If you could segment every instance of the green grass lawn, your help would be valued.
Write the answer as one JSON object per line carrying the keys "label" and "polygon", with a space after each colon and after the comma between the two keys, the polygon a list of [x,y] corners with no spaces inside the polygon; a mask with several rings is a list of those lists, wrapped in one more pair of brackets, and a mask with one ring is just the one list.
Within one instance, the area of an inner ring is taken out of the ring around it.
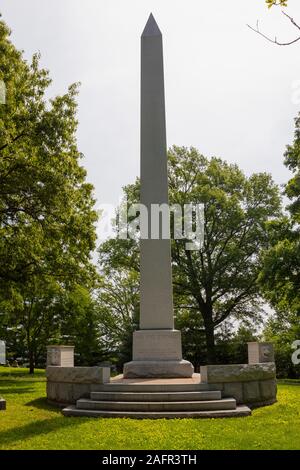
{"label": "green grass lawn", "polygon": [[44,371],[38,371],[32,378],[25,369],[12,369],[0,367],[0,393],[7,401],[7,411],[0,411],[0,449],[49,449],[53,450],[66,449],[98,449],[111,450],[124,449],[169,450],[218,449],[300,449],[300,384],[279,384],[278,403],[269,407],[254,410],[252,416],[247,418],[162,420],[101,419],[85,418],[66,418],[61,415],[60,410],[47,404],[45,397],[45,378]]}

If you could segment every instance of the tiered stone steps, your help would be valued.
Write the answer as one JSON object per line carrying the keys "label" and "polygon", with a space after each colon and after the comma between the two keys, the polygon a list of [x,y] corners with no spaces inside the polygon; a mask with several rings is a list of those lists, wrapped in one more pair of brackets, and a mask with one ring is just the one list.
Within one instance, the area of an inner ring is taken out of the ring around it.
{"label": "tiered stone steps", "polygon": [[102,401],[126,401],[133,402],[173,402],[190,401],[213,400],[221,400],[221,391],[190,391],[186,392],[182,391],[168,392],[143,392],[145,391],[137,392],[136,391],[130,392],[123,391],[113,392],[103,392],[91,392],[91,400]]}
{"label": "tiered stone steps", "polygon": [[121,418],[144,419],[168,419],[175,418],[179,419],[196,418],[214,418],[237,417],[242,417],[249,416],[251,413],[250,409],[246,406],[239,406],[234,410],[222,410],[198,411],[190,412],[192,411],[178,412],[180,411],[172,412],[129,412],[98,410],[84,410],[76,408],[76,406],[69,406],[62,411],[65,416],[70,416],[102,418]]}
{"label": "tiered stone steps", "polygon": [[83,398],[79,399],[75,405],[63,409],[63,415],[68,416],[113,417],[124,417],[140,419],[145,418],[155,419],[162,418],[209,418],[243,416],[251,415],[251,410],[245,406],[237,406],[235,398],[222,398],[220,390],[209,390],[209,385],[200,383],[200,376],[195,375],[192,379],[178,379],[126,380],[118,378],[107,384],[97,386],[97,390],[91,392],[89,399]]}
{"label": "tiered stone steps", "polygon": [[198,411],[209,410],[236,409],[236,401],[233,399],[225,399],[206,401],[201,400],[197,401],[183,401],[179,402],[173,401],[155,402],[149,401],[96,401],[85,399],[81,399],[77,401],[77,408],[81,409],[94,410],[126,411]]}

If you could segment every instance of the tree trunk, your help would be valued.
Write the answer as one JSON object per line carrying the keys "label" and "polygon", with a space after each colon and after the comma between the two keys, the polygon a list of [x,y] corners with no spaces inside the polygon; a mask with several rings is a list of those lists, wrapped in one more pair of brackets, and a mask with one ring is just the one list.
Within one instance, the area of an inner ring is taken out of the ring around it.
{"label": "tree trunk", "polygon": [[33,351],[30,350],[29,353],[29,374],[34,374],[35,364],[35,360]]}
{"label": "tree trunk", "polygon": [[208,364],[215,364],[216,360],[215,351],[215,342],[214,331],[214,327],[213,323],[209,321],[210,322],[205,322],[205,332],[206,338],[207,356],[207,360]]}

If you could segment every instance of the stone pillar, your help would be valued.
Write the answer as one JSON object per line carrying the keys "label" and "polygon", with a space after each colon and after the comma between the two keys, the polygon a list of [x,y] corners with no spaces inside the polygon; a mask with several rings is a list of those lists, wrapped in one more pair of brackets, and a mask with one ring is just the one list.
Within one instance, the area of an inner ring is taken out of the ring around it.
{"label": "stone pillar", "polygon": [[74,346],[54,345],[51,346],[47,346],[47,366],[70,367],[74,367]]}
{"label": "stone pillar", "polygon": [[251,364],[265,363],[270,362],[274,362],[274,348],[272,343],[268,342],[248,342],[248,363]]}
{"label": "stone pillar", "polygon": [[154,205],[168,204],[168,179],[165,108],[163,54],[162,35],[154,18],[151,14],[142,35],[141,42],[141,202],[148,210],[148,239],[141,239],[140,248],[140,272],[141,276],[140,291],[140,330],[135,332],[133,336],[133,361],[124,365],[124,374],[125,378],[136,377],[190,377],[193,373],[193,366],[188,362],[182,360],[181,333],[174,328],[171,257],[171,238],[163,239],[161,226],[156,240],[151,237],[154,224],[151,218],[151,209]]}
{"label": "stone pillar", "polygon": [[46,370],[47,384],[47,398],[50,402],[54,402],[58,404],[72,404],[82,397],[89,398],[92,391],[101,391],[101,385],[110,382],[110,367],[66,367],[48,366]]}

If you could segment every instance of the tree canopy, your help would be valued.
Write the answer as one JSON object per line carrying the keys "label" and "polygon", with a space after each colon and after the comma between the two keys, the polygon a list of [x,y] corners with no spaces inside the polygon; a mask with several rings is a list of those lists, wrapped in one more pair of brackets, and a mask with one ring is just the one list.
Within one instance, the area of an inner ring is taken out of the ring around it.
{"label": "tree canopy", "polygon": [[39,67],[39,56],[35,54],[31,63],[27,63],[9,40],[10,31],[2,20],[0,26],[0,78],[6,85],[6,104],[0,106],[0,323],[23,330],[32,370],[38,350],[37,342],[41,343],[53,330],[56,323],[53,318],[58,315],[57,301],[63,294],[81,284],[91,288],[96,278],[95,268],[91,262],[91,253],[95,246],[95,225],[97,215],[94,209],[93,188],[86,180],[86,172],[80,164],[83,156],[78,149],[76,139],[77,121],[76,114],[77,110],[76,97],[78,90],[78,84],[71,85],[66,93],[49,100],[45,97],[51,81],[48,71]]}
{"label": "tree canopy", "polygon": [[290,200],[288,207],[289,215],[276,222],[276,235],[272,239],[272,247],[267,251],[264,261],[264,268],[260,277],[261,282],[264,287],[265,295],[270,302],[277,310],[295,313],[300,316],[300,231],[299,227],[300,221],[300,116],[295,121],[296,127],[294,140],[293,144],[288,146],[285,155],[285,164],[291,171],[294,174],[285,187],[285,194]]}
{"label": "tree canopy", "polygon": [[[268,174],[253,174],[248,179],[236,165],[231,165],[218,158],[207,159],[194,148],[173,147],[169,152],[169,175],[170,203],[174,204],[203,203],[205,219],[204,226],[204,247],[199,251],[186,251],[186,240],[173,240],[172,245],[173,276],[177,322],[184,326],[191,349],[191,341],[197,341],[198,335],[193,334],[193,328],[206,338],[208,360],[212,363],[215,359],[215,332],[225,320],[255,320],[259,311],[259,291],[257,281],[261,265],[260,255],[262,250],[268,246],[268,238],[266,227],[268,221],[280,213],[280,198],[278,189]],[[111,270],[124,270],[128,274],[139,271],[139,254],[136,240],[117,240],[106,241],[100,248],[100,266],[105,269],[108,277]],[[129,203],[139,202],[139,180],[135,185],[129,186],[124,190]]]}

